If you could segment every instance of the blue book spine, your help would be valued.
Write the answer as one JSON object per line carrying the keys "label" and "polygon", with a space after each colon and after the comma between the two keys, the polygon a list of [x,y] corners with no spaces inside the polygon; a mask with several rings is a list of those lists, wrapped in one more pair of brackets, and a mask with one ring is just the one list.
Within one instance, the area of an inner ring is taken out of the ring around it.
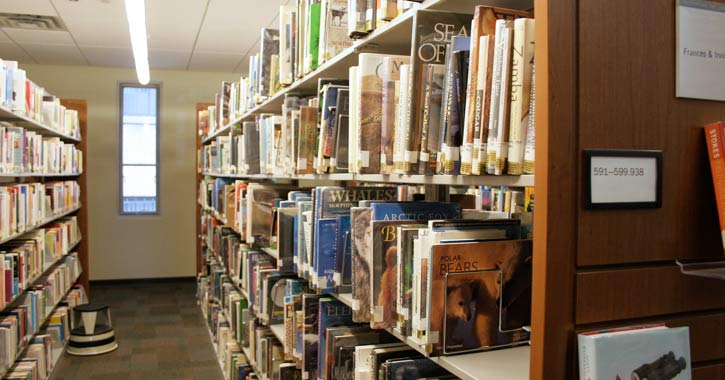
{"label": "blue book spine", "polygon": [[317,255],[314,259],[314,265],[316,276],[316,288],[318,294],[328,293],[334,291],[333,285],[336,235],[336,225],[337,223],[335,218],[327,218],[318,220],[316,229],[317,235],[315,242],[315,248]]}
{"label": "blue book spine", "polygon": [[339,289],[339,285],[350,283],[345,281],[345,279],[350,279],[351,273],[350,269],[351,265],[351,239],[350,234],[351,228],[349,215],[341,215],[336,217],[336,247],[335,256],[334,283],[338,288],[338,292],[347,292],[347,290]]}
{"label": "blue book spine", "polygon": [[299,230],[300,226],[299,225],[299,217],[296,213],[293,220],[293,238],[294,240],[292,248],[293,254],[293,273],[299,273],[299,252],[298,248],[299,240],[298,242]]}
{"label": "blue book spine", "polygon": [[326,331],[328,327],[346,325],[352,324],[352,310],[346,305],[336,299],[328,298],[322,298],[319,302],[319,309],[318,340],[319,344],[318,348],[317,373],[319,380],[324,375],[326,366],[326,354],[327,350]]}
{"label": "blue book spine", "polygon": [[436,202],[402,202],[394,203],[372,203],[371,206],[373,214],[372,220],[381,221],[387,221],[408,220],[415,221],[445,219],[456,219],[460,218],[461,212],[460,205],[452,203]]}

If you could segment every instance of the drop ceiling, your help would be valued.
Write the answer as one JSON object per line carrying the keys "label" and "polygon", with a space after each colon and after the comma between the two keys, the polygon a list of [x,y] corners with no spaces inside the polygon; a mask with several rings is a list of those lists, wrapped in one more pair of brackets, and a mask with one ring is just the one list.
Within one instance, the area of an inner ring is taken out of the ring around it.
{"label": "drop ceiling", "polygon": [[[232,72],[247,72],[249,55],[257,52],[261,27],[277,27],[280,0],[146,0],[146,7],[149,61],[151,69],[171,69],[195,71]],[[0,58],[24,63],[126,67],[133,67],[133,59],[127,22],[123,0],[0,0],[0,13],[16,13],[59,17],[66,26],[67,31],[30,30],[4,27],[0,29]]]}

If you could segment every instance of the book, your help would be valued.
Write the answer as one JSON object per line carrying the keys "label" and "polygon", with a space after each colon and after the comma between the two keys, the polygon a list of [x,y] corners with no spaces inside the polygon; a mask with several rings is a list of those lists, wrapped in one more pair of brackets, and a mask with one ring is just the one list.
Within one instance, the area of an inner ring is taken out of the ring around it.
{"label": "book", "polygon": [[395,135],[396,113],[398,100],[396,97],[396,81],[400,81],[400,66],[409,64],[410,60],[409,57],[402,57],[398,59],[391,57],[384,57],[382,65],[382,95],[381,118],[381,142],[380,153],[381,173],[391,174],[394,170],[393,150],[395,139]]}
{"label": "book", "polygon": [[437,269],[432,271],[429,298],[429,336],[438,336],[437,342],[433,337],[433,352],[437,354],[447,354],[472,351],[528,340],[528,332],[522,328],[530,323],[532,240],[504,240],[451,244],[431,244],[431,267]]}
{"label": "book", "polygon": [[725,246],[725,155],[724,145],[725,141],[725,122],[721,122],[713,123],[705,126],[705,135],[707,146],[710,165],[715,192],[716,206],[718,211],[720,228],[724,248]]}
{"label": "book", "polygon": [[529,115],[526,136],[526,141],[524,149],[524,155],[523,172],[526,174],[534,174],[535,170],[535,102],[535,62],[532,66],[532,74],[531,91],[529,103]]}
{"label": "book", "polygon": [[372,232],[372,223],[371,221],[372,209],[368,207],[352,207],[350,210],[352,242],[352,293],[353,303],[352,307],[353,315],[353,321],[360,323],[370,322],[370,309],[371,257],[371,253],[372,247],[368,238]]}
{"label": "book", "polygon": [[319,55],[320,29],[320,22],[322,7],[320,0],[309,0],[309,3],[306,17],[307,40],[305,61],[305,74],[317,68]]}
{"label": "book", "polygon": [[362,37],[368,33],[365,26],[367,9],[367,0],[349,0],[348,3],[349,8],[348,13],[348,34],[350,38],[357,39]]}
{"label": "book", "polygon": [[[421,120],[422,118],[419,163],[419,173],[430,175],[434,174],[436,170],[436,153],[440,148],[440,130],[441,132],[440,116],[442,107],[443,89],[445,85],[445,65],[441,64],[425,64],[423,67],[425,71],[422,84],[424,88],[421,101],[422,111]],[[461,36],[453,36],[454,40],[458,39]]]}
{"label": "book", "polygon": [[267,98],[276,92],[278,90],[273,85],[273,77],[276,71],[272,69],[272,61],[274,55],[279,55],[279,37],[280,32],[278,29],[266,28],[261,28],[260,45],[260,67],[259,72],[258,93],[261,99]]}
{"label": "book", "polygon": [[471,156],[471,174],[478,175],[485,173],[486,153],[487,149],[488,129],[490,114],[493,66],[494,44],[494,34],[480,36],[479,45],[478,71],[474,104],[473,135],[473,142]]}
{"label": "book", "polygon": [[467,65],[470,45],[468,41],[469,37],[461,36],[453,36],[446,52],[445,77],[445,86],[443,102],[441,110],[440,146],[437,161],[437,171],[441,174],[460,174],[460,151],[463,135],[464,101],[464,79],[467,74]]}
{"label": "book", "polygon": [[351,280],[351,259],[352,241],[350,219],[350,215],[339,215],[335,217],[336,221],[336,253],[334,267],[333,282],[333,286],[338,293],[349,293],[352,287]]}
{"label": "book", "polygon": [[348,147],[349,143],[349,126],[350,104],[350,89],[341,89],[338,93],[337,103],[335,107],[337,120],[335,124],[335,131],[336,135],[334,139],[334,146],[330,160],[331,170],[342,173],[348,172],[349,168],[348,163],[349,151]]}
{"label": "book", "polygon": [[358,154],[359,148],[358,144],[359,126],[360,122],[359,117],[360,88],[359,71],[358,66],[353,66],[349,68],[349,103],[352,105],[349,110],[348,131],[348,171],[351,173],[358,173]]}
{"label": "book", "polygon": [[528,131],[531,87],[533,75],[534,43],[534,33],[535,23],[534,19],[521,18],[514,21],[514,32],[512,54],[511,87],[510,97],[511,101],[509,134],[508,138],[509,144],[507,156],[507,175],[518,175],[523,174],[523,166],[527,129]]}
{"label": "book", "polygon": [[448,372],[430,359],[428,358],[407,358],[403,359],[391,359],[386,361],[387,365],[385,371],[385,380],[416,380],[433,376],[443,376],[448,374]]}
{"label": "book", "polygon": [[491,101],[491,110],[489,120],[486,165],[486,173],[490,174],[499,175],[505,171],[505,156],[508,151],[508,145],[505,139],[508,135],[509,105],[511,62],[511,50],[513,38],[513,21],[505,20],[496,20],[496,32],[494,53]]}
{"label": "book", "polygon": [[304,106],[300,108],[300,123],[297,162],[297,174],[310,174],[314,173],[313,165],[315,158],[315,145],[317,138],[317,125],[318,113],[315,107]]}
{"label": "book", "polygon": [[411,311],[411,307],[413,288],[413,264],[414,240],[417,239],[419,230],[427,228],[426,224],[404,224],[397,227],[397,272],[398,282],[397,286],[396,309],[398,317],[398,321],[396,329],[400,334],[407,336],[411,335],[412,331],[412,327],[410,323],[412,316]]}
{"label": "book", "polygon": [[380,172],[382,115],[383,105],[383,63],[385,58],[393,59],[398,66],[407,62],[409,57],[367,53],[360,53],[359,58],[359,66],[360,86],[358,90],[360,95],[358,112],[359,118],[358,131],[358,146],[359,150],[358,165],[360,174],[376,174]]}
{"label": "book", "polygon": [[690,380],[692,376],[692,370],[689,339],[689,327],[668,328],[664,326],[632,326],[618,329],[579,333],[578,338],[579,368],[580,378],[593,380],[606,379],[653,379]]}
{"label": "book", "polygon": [[325,62],[336,56],[345,49],[351,46],[353,41],[349,36],[348,31],[348,0],[323,0],[322,5],[321,28],[319,54],[318,61],[320,64]]}
{"label": "book", "polygon": [[326,375],[327,367],[327,354],[328,340],[327,329],[335,326],[346,325],[352,323],[351,310],[348,306],[333,298],[328,297],[324,297],[319,299],[318,351],[317,367],[316,371],[317,379],[327,379]]}
{"label": "book", "polygon": [[293,83],[294,77],[294,71],[295,49],[296,42],[295,37],[296,32],[295,28],[296,6],[284,4],[286,5],[280,5],[279,16],[279,81],[282,86],[287,86]]}
{"label": "book", "polygon": [[408,63],[400,66],[400,81],[395,84],[398,101],[396,108],[396,116],[394,128],[394,142],[393,151],[394,173],[403,174],[410,172],[410,164],[405,158],[405,153],[411,136],[408,132],[410,128],[410,97],[412,89],[412,79],[410,73],[411,66]]}
{"label": "book", "polygon": [[304,76],[306,72],[305,66],[307,50],[307,46],[309,39],[308,21],[309,7],[308,1],[297,0],[296,25],[297,32],[296,35],[296,45],[295,57],[296,55],[295,63],[295,77],[300,78]]}
{"label": "book", "polygon": [[411,171],[418,172],[418,162],[421,149],[421,140],[423,120],[422,103],[421,103],[423,87],[419,84],[423,83],[423,75],[425,75],[424,64],[444,64],[445,51],[453,36],[468,36],[473,15],[420,9],[415,12],[413,20],[413,40],[411,44],[411,73],[412,83],[416,83],[412,87],[409,115],[410,119],[410,128],[405,132],[407,143],[405,155]]}
{"label": "book", "polygon": [[317,354],[319,339],[318,333],[319,331],[319,302],[320,296],[311,294],[303,294],[302,299],[302,314],[303,326],[302,337],[303,341],[302,346],[302,354],[301,367],[303,379],[316,379],[317,363]]}

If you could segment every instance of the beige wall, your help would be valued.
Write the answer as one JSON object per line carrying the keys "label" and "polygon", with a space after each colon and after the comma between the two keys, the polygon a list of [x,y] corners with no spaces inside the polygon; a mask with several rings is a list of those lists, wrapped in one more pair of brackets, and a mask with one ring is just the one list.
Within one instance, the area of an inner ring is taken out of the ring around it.
{"label": "beige wall", "polygon": [[23,65],[31,79],[61,98],[87,99],[88,104],[87,159],[88,188],[90,276],[91,280],[195,276],[195,103],[212,101],[221,81],[235,78],[234,74],[175,71],[151,71],[151,81],[161,83],[160,122],[160,216],[152,217],[118,216],[119,174],[119,81],[136,81],[135,71],[129,69],[68,66]]}

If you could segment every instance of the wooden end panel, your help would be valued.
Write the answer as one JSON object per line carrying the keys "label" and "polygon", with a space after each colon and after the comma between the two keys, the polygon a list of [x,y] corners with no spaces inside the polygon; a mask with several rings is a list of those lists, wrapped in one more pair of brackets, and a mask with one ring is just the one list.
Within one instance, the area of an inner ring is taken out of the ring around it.
{"label": "wooden end panel", "polygon": [[673,260],[680,258],[701,258],[723,255],[714,197],[702,126],[725,118],[725,103],[688,99],[678,99],[675,95],[675,4],[671,1],[625,0],[602,1],[596,0],[581,0],[579,16],[579,143],[581,149],[650,149],[663,151],[663,203],[661,209],[652,210],[581,212],[579,219],[577,265],[589,266]]}
{"label": "wooden end panel", "polygon": [[695,366],[692,371],[692,376],[693,380],[704,380],[725,379],[725,364],[721,363],[717,364],[702,366]]}
{"label": "wooden end panel", "polygon": [[578,273],[576,277],[576,321],[577,325],[642,318],[682,313],[721,309],[725,307],[725,288],[722,281],[691,276],[681,274],[676,264],[663,266],[628,269],[613,269]]}

